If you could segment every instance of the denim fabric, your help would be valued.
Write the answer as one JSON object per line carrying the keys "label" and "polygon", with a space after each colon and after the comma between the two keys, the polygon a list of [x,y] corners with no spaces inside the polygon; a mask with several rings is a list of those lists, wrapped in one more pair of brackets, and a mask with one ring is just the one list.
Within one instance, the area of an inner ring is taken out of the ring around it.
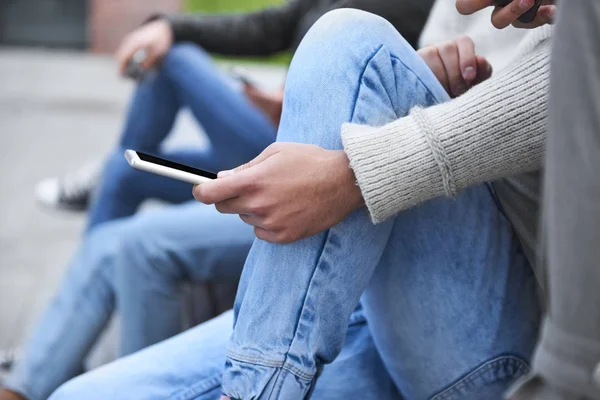
{"label": "denim fabric", "polygon": [[126,355],[168,338],[181,332],[182,285],[184,281],[207,281],[219,279],[237,279],[254,237],[253,230],[236,216],[219,214],[214,208],[196,203],[190,203],[141,214],[134,217],[106,223],[98,227],[88,234],[74,257],[59,289],[26,343],[23,356],[12,373],[3,384],[33,400],[45,399],[61,384],[81,372],[84,359],[104,328],[116,308],[120,315],[120,355]]}
{"label": "denim fabric", "polygon": [[[464,191],[455,199],[436,199],[403,213],[385,223],[373,227],[365,210],[355,212],[339,225],[319,235],[285,246],[256,241],[246,264],[235,309],[237,319],[232,333],[231,313],[66,383],[52,396],[52,400],[77,399],[217,399],[221,392],[246,400],[261,398],[288,400],[310,397],[314,399],[454,399],[497,400],[514,379],[524,374],[536,338],[539,316],[534,277],[509,224],[498,208],[489,186],[484,183]],[[449,99],[433,75],[393,28],[382,19],[358,11],[340,10],[323,17],[309,33],[294,59],[287,84],[280,140],[314,143],[330,149],[341,149],[339,134],[341,123],[348,121],[379,125],[406,114],[413,105],[428,105]],[[355,310],[362,295],[363,311]]]}
{"label": "denim fabric", "polygon": [[[323,365],[333,362],[343,346],[349,316],[362,295],[373,340],[394,382],[407,399],[499,399],[510,383],[525,372],[537,334],[539,315],[533,275],[506,218],[502,215],[487,184],[478,185],[461,192],[456,198],[431,200],[374,227],[365,209],[358,210],[332,229],[289,245],[278,245],[256,240],[244,268],[235,307],[236,319],[223,378],[223,393],[241,399],[301,399],[308,395]],[[389,23],[379,17],[354,10],[337,10],[326,15],[312,28],[297,51],[289,72],[278,140],[316,144],[329,149],[341,149],[340,126],[345,122],[380,125],[407,114],[411,108],[448,100],[448,96],[431,71]],[[349,381],[363,378],[355,375]]]}
{"label": "denim fabric", "polygon": [[[191,185],[131,168],[123,157],[124,151],[129,148],[153,154],[178,162],[214,171],[228,169],[249,161],[275,140],[276,129],[265,115],[248,101],[245,96],[230,85],[212,63],[208,55],[200,48],[191,44],[177,44],[167,53],[158,72],[149,75],[138,87],[131,102],[128,114],[118,146],[108,158],[104,169],[103,180],[96,194],[89,216],[88,231],[100,223],[132,215],[144,200],[154,198],[174,203],[192,200]],[[170,132],[178,112],[182,107],[188,107],[208,136],[211,145],[207,150],[183,149],[168,151],[162,149],[161,144]]]}
{"label": "denim fabric", "polygon": [[[225,360],[226,344],[232,330],[233,312],[227,312],[222,316],[187,331],[173,338],[74,379],[61,387],[51,396],[52,400],[76,399],[95,400],[128,400],[133,399],[156,400],[218,400],[221,393],[221,377]],[[344,349],[334,363],[324,368],[319,383],[315,386],[314,397],[321,400],[397,400],[401,399],[379,357],[362,314],[359,310],[353,314],[345,341]],[[351,377],[362,377],[355,380]]]}

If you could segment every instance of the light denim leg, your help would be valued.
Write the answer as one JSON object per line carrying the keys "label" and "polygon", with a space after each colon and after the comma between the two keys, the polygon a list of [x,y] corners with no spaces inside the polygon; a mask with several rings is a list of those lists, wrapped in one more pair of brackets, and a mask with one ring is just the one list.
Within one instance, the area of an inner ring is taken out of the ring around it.
{"label": "light denim leg", "polygon": [[121,353],[126,354],[165,339],[179,332],[181,328],[181,297],[180,286],[185,280],[206,281],[218,278],[237,279],[254,236],[252,228],[235,216],[224,216],[211,207],[194,202],[140,214],[135,217],[104,224],[87,235],[71,263],[58,292],[45,312],[24,347],[24,355],[4,384],[11,389],[24,394],[31,400],[44,399],[61,384],[81,372],[83,361],[115,309],[115,303],[121,309],[122,327]]}
{"label": "light denim leg", "polygon": [[[158,198],[173,202],[179,202],[192,199],[190,186],[171,179],[131,169],[122,155],[124,150],[130,148],[206,169],[222,170],[231,168],[249,161],[275,140],[276,129],[265,114],[257,108],[240,92],[232,88],[204,50],[194,44],[176,44],[171,48],[162,61],[160,69],[141,82],[134,94],[117,148],[108,160],[101,183],[89,213],[88,232],[97,225],[115,219],[133,215],[141,203],[148,198]],[[191,151],[163,152],[162,145],[165,138],[170,134],[175,118],[182,107],[188,107],[208,137],[211,146],[209,152]]]}
{"label": "light denim leg", "polygon": [[252,227],[246,224],[236,215],[219,214],[214,207],[192,202],[181,206],[164,209],[134,221],[136,235],[127,239],[127,244],[118,256],[116,274],[117,308],[121,316],[121,340],[120,355],[127,355],[175,335],[181,331],[183,282],[208,282],[218,280],[238,280],[244,263],[255,236]]}
{"label": "light denim leg", "polygon": [[[156,400],[218,400],[221,394],[221,380],[225,359],[225,348],[232,330],[233,316],[232,311],[170,339],[83,375],[63,385],[51,396],[50,400],[128,400],[133,399]],[[345,342],[344,349],[334,363],[325,367],[322,373],[322,378],[316,385],[313,398],[321,400],[400,400],[399,395],[387,373],[376,351],[366,323],[359,311],[353,315]],[[357,376],[363,377],[357,380],[349,379]]]}
{"label": "light denim leg", "polygon": [[30,400],[43,400],[61,384],[81,372],[84,360],[90,349],[111,316],[114,306],[113,282],[114,278],[114,260],[121,247],[122,222],[114,222],[96,230],[87,236],[74,256],[58,291],[34,328],[24,347],[22,356],[3,385],[23,395]]}
{"label": "light denim leg", "polygon": [[[385,255],[387,262],[386,268],[411,273],[423,271],[412,291],[426,290],[432,280],[446,284],[416,311],[411,302],[399,303],[407,309],[396,309],[395,299],[402,296],[402,274],[372,287],[384,293],[394,292],[385,308],[379,308],[375,298],[368,298],[370,312],[383,314],[373,332],[392,376],[411,399],[425,399],[457,384],[459,390],[440,398],[483,399],[478,394],[498,395],[497,387],[487,391],[479,389],[503,381],[506,386],[527,367],[520,357],[527,358],[531,349],[537,304],[520,304],[521,296],[513,300],[508,291],[531,288],[527,264],[517,250],[510,225],[503,219],[487,186],[482,185],[466,192],[455,201],[441,198],[406,214],[406,220],[419,229],[413,232],[392,220],[374,227],[365,209],[358,210],[332,229],[289,245],[277,245],[256,240],[244,269],[235,308],[236,319],[223,378],[224,393],[237,399],[301,399],[310,391],[323,364],[331,363],[342,349],[348,318]],[[431,71],[388,22],[371,14],[352,10],[337,10],[321,18],[307,35],[293,60],[287,82],[283,115],[278,140],[316,144],[329,149],[341,149],[340,126],[345,122],[380,125],[406,115],[411,108],[448,100],[448,96]],[[423,324],[447,306],[450,315],[459,315],[471,302],[482,302],[472,311],[485,327],[476,331],[471,319],[455,319],[444,328]],[[408,342],[414,347],[403,353],[390,348],[391,339],[401,342],[405,335],[385,335],[387,319],[395,319],[397,315],[419,313],[413,330],[411,317],[402,319]],[[503,353],[519,355],[515,368],[482,365]],[[407,355],[413,369],[409,378],[394,362],[396,357]],[[428,330],[428,326],[439,329],[438,336],[446,346],[430,346],[436,336]],[[510,336],[470,338],[469,334],[501,335],[511,330]],[[403,247],[395,244],[404,240],[412,253],[403,259]],[[483,366],[483,372],[473,379],[460,379]],[[409,385],[402,382],[415,376],[424,376]],[[348,381],[365,379],[358,375],[346,377]],[[430,332],[422,344],[416,338]],[[440,364],[429,363],[439,355]],[[466,335],[460,343],[452,339]],[[500,278],[494,285],[486,280]]]}

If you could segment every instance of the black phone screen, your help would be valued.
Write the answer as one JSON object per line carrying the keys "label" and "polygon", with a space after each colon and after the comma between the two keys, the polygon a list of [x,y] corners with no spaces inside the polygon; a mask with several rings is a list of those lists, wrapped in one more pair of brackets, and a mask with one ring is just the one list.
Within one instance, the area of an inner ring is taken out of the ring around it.
{"label": "black phone screen", "polygon": [[144,153],[137,151],[136,152],[141,160],[167,167],[190,173],[196,175],[204,177],[210,179],[217,179],[217,174],[213,172],[208,171],[199,169],[186,165],[174,162]]}

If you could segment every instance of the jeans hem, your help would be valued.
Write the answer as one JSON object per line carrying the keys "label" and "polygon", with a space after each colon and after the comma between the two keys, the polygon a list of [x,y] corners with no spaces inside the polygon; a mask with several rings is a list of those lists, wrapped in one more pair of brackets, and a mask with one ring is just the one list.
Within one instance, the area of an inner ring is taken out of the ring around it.
{"label": "jeans hem", "polygon": [[258,365],[269,368],[276,368],[285,370],[289,372],[298,378],[309,382],[313,380],[316,374],[317,373],[309,373],[305,372],[298,368],[284,361],[270,361],[259,357],[251,356],[246,356],[229,351],[227,353],[227,358],[235,362],[242,362],[242,363]]}

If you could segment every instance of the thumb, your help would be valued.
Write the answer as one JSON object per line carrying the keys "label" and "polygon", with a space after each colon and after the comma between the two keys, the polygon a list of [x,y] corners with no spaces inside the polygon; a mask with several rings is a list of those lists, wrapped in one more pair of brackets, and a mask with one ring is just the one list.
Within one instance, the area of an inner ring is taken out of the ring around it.
{"label": "thumb", "polygon": [[248,169],[259,164],[274,154],[278,152],[278,144],[274,143],[266,148],[265,150],[252,160],[231,170],[222,171],[218,173],[218,178],[225,177]]}

